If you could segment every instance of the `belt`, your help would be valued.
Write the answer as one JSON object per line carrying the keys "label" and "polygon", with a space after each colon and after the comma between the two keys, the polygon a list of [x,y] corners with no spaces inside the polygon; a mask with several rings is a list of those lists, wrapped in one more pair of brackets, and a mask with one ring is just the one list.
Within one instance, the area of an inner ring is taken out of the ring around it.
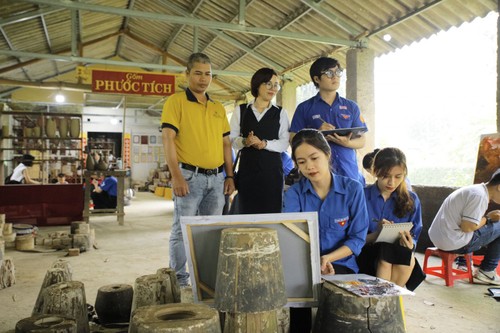
{"label": "belt", "polygon": [[206,169],[194,166],[189,164],[183,163],[181,161],[180,166],[181,168],[192,171],[196,173],[200,173],[204,174],[208,176],[213,175],[215,175],[223,171],[223,165],[219,166],[218,168],[210,169]]}

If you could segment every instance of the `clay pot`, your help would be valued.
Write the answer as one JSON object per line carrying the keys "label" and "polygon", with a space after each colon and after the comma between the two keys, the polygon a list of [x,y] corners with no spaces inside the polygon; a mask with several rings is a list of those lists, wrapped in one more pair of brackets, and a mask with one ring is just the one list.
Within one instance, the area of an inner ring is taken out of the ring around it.
{"label": "clay pot", "polygon": [[55,119],[49,118],[46,123],[46,134],[48,138],[55,138],[56,128],[56,124]]}
{"label": "clay pot", "polygon": [[24,137],[26,137],[27,138],[32,136],[33,132],[32,128],[24,127],[23,132]]}
{"label": "clay pot", "polygon": [[102,156],[100,154],[99,163],[98,161],[96,170],[106,171],[108,168],[108,164]]}
{"label": "clay pot", "polygon": [[35,126],[32,130],[32,136],[38,138],[41,136],[41,128],[39,126]]}
{"label": "clay pot", "polygon": [[68,136],[68,121],[66,118],[62,117],[59,120],[59,134],[60,138],[67,138]]}
{"label": "clay pot", "polygon": [[80,134],[80,119],[76,118],[72,118],[70,121],[70,134],[71,138],[78,138]]}
{"label": "clay pot", "polygon": [[89,170],[95,170],[95,163],[94,158],[91,153],[87,155],[86,164],[86,169]]}
{"label": "clay pot", "polygon": [[98,291],[95,303],[95,307],[99,320],[102,324],[119,323],[125,323],[129,322],[132,304],[133,294],[133,289],[131,285],[123,284],[115,284],[111,285],[107,285],[99,288]]}

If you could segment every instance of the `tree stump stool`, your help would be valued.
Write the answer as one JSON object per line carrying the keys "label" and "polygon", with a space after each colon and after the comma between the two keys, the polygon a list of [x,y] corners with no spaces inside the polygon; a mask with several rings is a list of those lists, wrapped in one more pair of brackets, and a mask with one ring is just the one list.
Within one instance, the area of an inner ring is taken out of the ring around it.
{"label": "tree stump stool", "polygon": [[42,296],[45,289],[50,286],[58,283],[63,282],[71,281],[71,276],[68,271],[62,268],[50,268],[46,273],[44,280],[41,287],[37,298],[32,312],[32,316],[39,314],[42,314],[43,302],[43,298]]}
{"label": "tree stump stool", "polygon": [[161,273],[146,275],[140,277],[136,279],[134,289],[134,295],[132,305],[132,311],[143,306],[166,304],[174,302],[176,300],[180,300],[180,288],[174,273],[174,279],[171,278],[171,275],[162,269],[159,269]]}
{"label": "tree stump stool", "polygon": [[277,231],[273,229],[263,228],[231,228],[222,230],[219,253],[215,291],[215,307],[222,312],[227,312],[224,327],[224,333],[241,332],[265,332],[274,333],[278,331],[277,310],[284,306],[287,301],[285,293],[284,278]]}
{"label": "tree stump stool", "polygon": [[203,304],[180,303],[147,306],[139,308],[133,312],[129,328],[129,333],[221,333],[219,315],[217,311]]}
{"label": "tree stump stool", "polygon": [[15,333],[78,333],[77,326],[75,319],[59,315],[51,314],[42,314],[23,319],[16,323]]}
{"label": "tree stump stool", "polygon": [[346,332],[369,333],[402,333],[406,332],[404,318],[400,296],[379,297],[381,298],[372,297],[366,298],[355,295],[331,283],[325,282],[322,285],[321,295],[313,331],[313,333],[341,333]]}
{"label": "tree stump stool", "polygon": [[125,284],[111,284],[99,288],[96,298],[95,305],[95,309],[100,323],[104,325],[119,323],[128,323],[130,318],[133,298],[133,289],[131,285]]}
{"label": "tree stump stool", "polygon": [[83,283],[76,281],[67,281],[63,282],[57,283],[46,288],[45,289],[42,295],[42,303],[41,310],[43,314],[57,314],[73,318],[76,320],[78,333],[89,333],[90,331],[85,293]]}
{"label": "tree stump stool", "polygon": [[73,272],[70,262],[66,260],[62,259],[58,259],[52,264],[51,268],[60,268],[64,270],[67,274],[69,278],[69,280],[72,280],[72,276]]}
{"label": "tree stump stool", "polygon": [[156,274],[164,281],[162,284],[166,289],[162,291],[162,295],[165,299],[159,304],[180,303],[181,301],[181,290],[175,272],[172,268],[159,268]]}
{"label": "tree stump stool", "polygon": [[15,268],[14,264],[13,259],[9,257],[5,257],[2,262],[0,266],[0,290],[11,286],[15,284],[16,283],[15,272]]}

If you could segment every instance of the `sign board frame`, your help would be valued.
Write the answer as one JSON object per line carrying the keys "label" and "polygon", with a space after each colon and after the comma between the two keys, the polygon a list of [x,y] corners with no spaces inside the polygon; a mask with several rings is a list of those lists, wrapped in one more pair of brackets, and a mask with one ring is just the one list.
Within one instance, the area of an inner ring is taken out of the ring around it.
{"label": "sign board frame", "polygon": [[180,218],[184,244],[191,281],[194,301],[210,305],[214,304],[215,287],[221,230],[228,228],[243,228],[247,227],[264,228],[272,228],[277,230],[283,266],[288,307],[313,307],[318,305],[319,287],[321,281],[318,218],[317,212],[307,212],[305,213],[251,214],[245,215],[201,216],[189,216]]}

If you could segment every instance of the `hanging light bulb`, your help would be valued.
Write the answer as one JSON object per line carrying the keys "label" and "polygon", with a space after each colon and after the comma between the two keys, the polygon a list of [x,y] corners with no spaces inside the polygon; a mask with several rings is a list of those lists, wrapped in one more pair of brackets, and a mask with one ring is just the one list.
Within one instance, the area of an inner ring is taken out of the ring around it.
{"label": "hanging light bulb", "polygon": [[58,93],[57,93],[55,97],[55,101],[58,103],[64,103],[65,101],[65,96],[60,92]]}

